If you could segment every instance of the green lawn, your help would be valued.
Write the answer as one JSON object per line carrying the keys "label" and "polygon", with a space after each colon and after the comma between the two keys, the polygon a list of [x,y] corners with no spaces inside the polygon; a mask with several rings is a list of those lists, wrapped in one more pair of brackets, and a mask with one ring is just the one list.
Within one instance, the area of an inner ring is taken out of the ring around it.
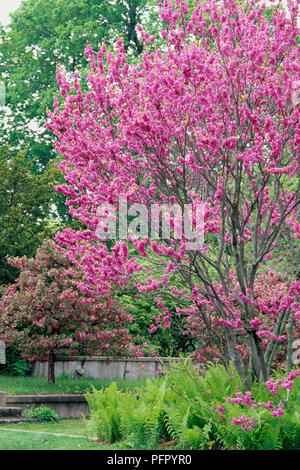
{"label": "green lawn", "polygon": [[4,424],[0,424],[0,431],[2,428],[11,429],[16,429],[38,431],[56,433],[77,435],[87,437],[87,425],[88,419],[74,418],[70,419],[61,419],[56,423],[45,423],[28,421],[28,422],[25,421],[20,423]]}
{"label": "green lawn", "polygon": [[44,434],[26,433],[11,431],[5,431],[0,429],[0,450],[112,450],[118,448],[115,446],[98,444],[97,442],[91,441],[85,438],[77,438],[57,436],[53,436]]}
{"label": "green lawn", "polygon": [[[57,423],[24,422],[12,424],[0,424],[0,450],[116,450],[120,448],[117,444],[112,445],[104,443],[99,443],[93,440],[89,439],[87,423],[89,419],[62,419]],[[59,394],[84,393],[88,391],[92,386],[98,389],[109,386],[113,380],[80,378],[73,379],[65,376],[57,378],[55,385],[48,385],[47,379],[34,377],[16,377],[0,375],[0,391],[4,391],[7,395],[38,394]],[[116,380],[119,389],[124,390],[134,390],[137,386],[141,386],[146,381],[142,380]],[[44,433],[63,434],[66,436],[57,436]],[[82,436],[80,437],[70,437],[72,436]]]}
{"label": "green lawn", "polygon": [[[16,377],[0,375],[0,391],[2,391],[9,395],[21,394],[48,394],[52,393],[57,394],[61,393],[61,394],[84,393],[93,386],[97,389],[101,389],[103,387],[107,387],[113,381],[106,379],[76,378],[74,379],[67,377],[58,377],[55,384],[49,385],[46,378],[32,377]],[[119,389],[124,390],[126,389],[133,390],[145,382],[144,380],[116,380]]]}
{"label": "green lawn", "polygon": [[[5,425],[0,425],[0,450],[111,450],[118,449],[118,445],[113,445],[100,443],[88,439],[86,420],[78,419],[66,419],[61,420],[57,423],[36,423],[28,422]],[[83,437],[56,436],[42,433],[49,433],[81,436]],[[43,434],[38,434],[40,432]]]}

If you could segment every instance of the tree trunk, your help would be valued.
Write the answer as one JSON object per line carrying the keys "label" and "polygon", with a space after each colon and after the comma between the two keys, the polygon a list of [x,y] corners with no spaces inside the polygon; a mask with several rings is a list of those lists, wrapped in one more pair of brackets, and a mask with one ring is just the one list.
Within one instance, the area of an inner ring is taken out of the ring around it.
{"label": "tree trunk", "polygon": [[49,356],[48,363],[48,383],[50,384],[54,384],[55,382],[55,355],[51,352]]}
{"label": "tree trunk", "polygon": [[268,377],[266,365],[262,349],[261,344],[260,338],[256,335],[255,331],[254,331],[250,333],[250,346],[251,354],[253,362],[253,374],[255,371],[255,375],[258,380],[262,380],[266,382]]}
{"label": "tree trunk", "polygon": [[287,324],[286,332],[287,336],[287,367],[286,376],[288,376],[291,370],[292,366],[292,362],[293,344],[293,334],[294,318],[293,314],[291,314]]}
{"label": "tree trunk", "polygon": [[232,333],[229,328],[225,328],[225,334],[228,351],[233,366],[237,371],[244,385],[247,390],[250,390],[250,385],[247,379],[246,373],[243,362],[239,356],[234,349],[234,343],[232,335]]}

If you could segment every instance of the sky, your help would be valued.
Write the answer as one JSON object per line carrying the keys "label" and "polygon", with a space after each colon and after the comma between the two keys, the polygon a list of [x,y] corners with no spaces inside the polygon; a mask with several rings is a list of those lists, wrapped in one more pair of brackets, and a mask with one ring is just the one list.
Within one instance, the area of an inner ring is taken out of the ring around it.
{"label": "sky", "polygon": [[17,9],[21,3],[22,0],[0,0],[0,23],[6,25],[8,24],[10,20],[9,18],[9,14]]}

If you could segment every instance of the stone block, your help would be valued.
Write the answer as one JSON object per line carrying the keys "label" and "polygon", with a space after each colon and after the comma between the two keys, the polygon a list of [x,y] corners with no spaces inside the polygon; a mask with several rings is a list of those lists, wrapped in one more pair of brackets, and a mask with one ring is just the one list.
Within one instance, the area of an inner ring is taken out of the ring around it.
{"label": "stone block", "polygon": [[6,405],[6,394],[4,392],[0,392],[0,407],[5,407]]}

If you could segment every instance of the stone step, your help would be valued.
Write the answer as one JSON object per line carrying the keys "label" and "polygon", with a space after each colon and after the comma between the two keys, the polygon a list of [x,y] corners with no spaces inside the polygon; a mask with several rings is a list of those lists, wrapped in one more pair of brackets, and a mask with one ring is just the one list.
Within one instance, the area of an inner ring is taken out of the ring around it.
{"label": "stone step", "polygon": [[22,413],[22,408],[16,407],[11,407],[5,406],[7,407],[0,407],[0,418],[14,418],[21,417]]}

